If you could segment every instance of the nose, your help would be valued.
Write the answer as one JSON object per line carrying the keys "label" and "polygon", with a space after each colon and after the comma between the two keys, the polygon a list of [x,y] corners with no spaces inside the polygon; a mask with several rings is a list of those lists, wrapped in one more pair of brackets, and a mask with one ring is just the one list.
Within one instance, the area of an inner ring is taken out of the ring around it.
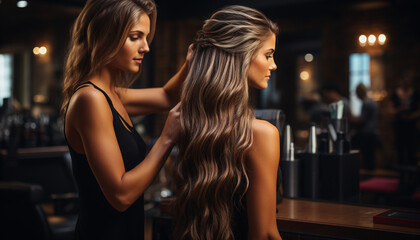
{"label": "nose", "polygon": [[149,46],[149,45],[146,39],[145,38],[142,42],[142,43],[139,48],[139,53],[146,53],[150,51]]}
{"label": "nose", "polygon": [[277,69],[277,65],[275,64],[274,59],[272,63],[269,67],[270,72],[271,71],[275,71]]}

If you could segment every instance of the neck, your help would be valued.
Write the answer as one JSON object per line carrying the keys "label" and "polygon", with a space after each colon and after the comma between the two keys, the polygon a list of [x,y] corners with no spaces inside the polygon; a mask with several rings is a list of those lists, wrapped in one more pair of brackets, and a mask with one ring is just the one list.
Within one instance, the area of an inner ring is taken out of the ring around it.
{"label": "neck", "polygon": [[93,75],[90,79],[90,81],[99,86],[100,88],[105,89],[113,90],[115,88],[116,72],[116,71],[111,69],[107,67],[102,68],[97,74]]}

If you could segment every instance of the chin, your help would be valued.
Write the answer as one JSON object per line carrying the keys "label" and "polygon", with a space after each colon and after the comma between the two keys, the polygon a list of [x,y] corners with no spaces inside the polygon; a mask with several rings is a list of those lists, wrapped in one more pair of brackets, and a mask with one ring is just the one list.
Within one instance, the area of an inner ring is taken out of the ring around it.
{"label": "chin", "polygon": [[269,86],[265,85],[264,86],[260,85],[252,85],[254,86],[250,86],[253,87],[255,89],[259,90],[263,90],[267,88]]}
{"label": "chin", "polygon": [[267,83],[263,83],[258,85],[254,88],[261,90],[263,90],[267,88],[268,86],[268,84]]}
{"label": "chin", "polygon": [[130,69],[126,72],[130,74],[135,74],[139,72],[139,68],[135,69]]}
{"label": "chin", "polygon": [[250,80],[248,83],[250,87],[260,90],[266,89],[268,86],[268,81],[265,79],[263,80],[258,81],[254,80]]}

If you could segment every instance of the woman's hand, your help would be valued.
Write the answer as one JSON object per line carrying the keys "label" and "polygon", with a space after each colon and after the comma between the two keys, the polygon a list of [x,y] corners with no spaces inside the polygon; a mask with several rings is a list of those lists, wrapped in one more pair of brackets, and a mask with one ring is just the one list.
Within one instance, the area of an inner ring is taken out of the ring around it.
{"label": "woman's hand", "polygon": [[188,48],[188,50],[186,58],[186,63],[189,70],[190,67],[190,61],[194,52],[194,44],[190,44]]}
{"label": "woman's hand", "polygon": [[179,103],[169,111],[163,130],[161,135],[164,140],[172,145],[172,146],[176,144],[176,143],[179,139],[181,133],[180,118],[180,103]]}

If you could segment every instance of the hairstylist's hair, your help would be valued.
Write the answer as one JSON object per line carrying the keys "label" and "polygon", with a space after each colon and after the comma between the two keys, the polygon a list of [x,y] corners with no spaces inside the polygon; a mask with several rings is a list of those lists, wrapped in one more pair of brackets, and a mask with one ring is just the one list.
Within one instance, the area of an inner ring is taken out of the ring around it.
{"label": "hairstylist's hair", "polygon": [[179,156],[174,162],[174,177],[176,186],[174,206],[176,217],[174,233],[174,239],[198,239],[217,240],[234,239],[230,225],[232,213],[234,207],[233,200],[244,196],[248,186],[248,178],[245,170],[244,159],[244,153],[250,146],[252,142],[252,121],[255,114],[249,105],[248,94],[248,70],[254,54],[261,46],[263,41],[269,38],[271,33],[277,34],[278,27],[259,11],[244,6],[228,6],[214,13],[204,24],[197,36],[194,45],[194,52],[190,62],[190,71],[184,83],[181,101],[181,117],[182,135],[179,145]]}
{"label": "hairstylist's hair", "polygon": [[[150,19],[151,28],[148,37],[148,44],[152,41],[154,35],[156,22],[156,6],[153,0],[88,0],[75,22],[72,29],[69,49],[65,64],[65,72],[63,89],[64,99],[61,110],[65,110],[73,93],[78,85],[86,80],[86,78],[96,73],[112,61],[119,51],[124,45],[129,33],[132,28],[139,20],[141,14],[146,13]],[[116,86],[121,86],[128,87],[137,77],[139,73],[127,75],[125,72],[121,71],[117,77],[116,82]]]}

